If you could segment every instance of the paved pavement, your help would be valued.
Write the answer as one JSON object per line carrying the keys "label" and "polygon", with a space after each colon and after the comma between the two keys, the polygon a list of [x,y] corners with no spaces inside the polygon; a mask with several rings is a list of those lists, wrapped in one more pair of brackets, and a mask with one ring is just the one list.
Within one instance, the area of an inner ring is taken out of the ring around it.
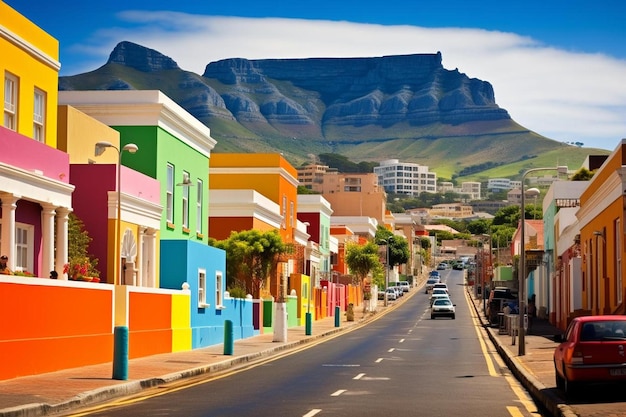
{"label": "paved pavement", "polygon": [[[376,313],[355,312],[355,321],[348,322],[343,314],[339,327],[335,326],[335,319],[331,317],[312,323],[312,335],[306,336],[304,327],[289,328],[286,342],[274,342],[272,333],[235,341],[232,355],[224,355],[224,346],[220,345],[184,352],[165,354],[129,360],[129,380],[122,381],[112,380],[112,363],[84,367],[33,376],[17,378],[0,382],[0,417],[38,416],[69,413],[74,409],[129,394],[137,393],[144,389],[166,383],[207,373],[215,373],[256,361],[322,338],[328,338],[339,332],[349,331],[363,325],[377,315],[383,314],[421,291],[414,288],[408,297],[404,297],[384,308],[380,302],[380,311]],[[555,384],[552,356],[556,344],[552,338],[559,331],[544,320],[537,320],[533,325],[532,333],[526,336],[525,355],[518,356],[517,339],[505,334],[493,327],[487,327],[487,333],[498,351],[511,370],[535,399],[539,402],[554,416],[565,417],[626,416],[626,403],[612,402],[604,403],[565,405]],[[482,321],[482,300],[470,297]]]}

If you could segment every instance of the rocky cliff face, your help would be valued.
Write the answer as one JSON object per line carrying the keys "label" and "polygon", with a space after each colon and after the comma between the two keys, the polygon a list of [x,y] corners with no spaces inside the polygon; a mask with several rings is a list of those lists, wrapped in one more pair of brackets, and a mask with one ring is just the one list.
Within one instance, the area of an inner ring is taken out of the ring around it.
{"label": "rocky cliff face", "polygon": [[118,44],[111,53],[109,57],[108,63],[114,63],[127,66],[143,72],[153,72],[165,70],[173,70],[180,69],[176,62],[172,59],[155,50],[151,49],[126,41]]}
{"label": "rocky cliff face", "polygon": [[[220,82],[229,86],[230,92],[224,95],[227,108],[237,119],[254,120],[278,120],[283,123],[314,123],[357,126],[372,125],[389,126],[403,121],[416,125],[434,123],[458,124],[471,121],[509,119],[508,113],[496,105],[492,86],[487,82],[469,78],[456,70],[450,71],[443,68],[441,53],[371,58],[268,59],[264,60],[229,59],[211,63],[206,68],[202,77]],[[284,83],[298,90],[281,88]]]}

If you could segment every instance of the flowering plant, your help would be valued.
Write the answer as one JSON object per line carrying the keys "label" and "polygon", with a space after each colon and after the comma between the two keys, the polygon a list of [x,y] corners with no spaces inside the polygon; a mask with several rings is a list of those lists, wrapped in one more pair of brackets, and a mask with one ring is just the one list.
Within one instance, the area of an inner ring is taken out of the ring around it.
{"label": "flowering plant", "polygon": [[25,270],[21,271],[17,270],[12,273],[16,276],[34,277],[35,275],[32,273],[28,271]]}
{"label": "flowering plant", "polygon": [[73,278],[77,278],[81,277],[86,276],[90,270],[91,266],[90,262],[86,258],[81,260],[70,260],[70,262],[64,265],[63,273],[68,275]]}

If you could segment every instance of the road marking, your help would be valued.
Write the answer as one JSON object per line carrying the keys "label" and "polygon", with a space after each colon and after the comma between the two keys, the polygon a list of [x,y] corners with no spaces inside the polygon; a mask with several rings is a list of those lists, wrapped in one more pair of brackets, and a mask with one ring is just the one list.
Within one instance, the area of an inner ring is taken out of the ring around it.
{"label": "road marking", "polygon": [[[518,398],[520,402],[524,407],[530,414],[537,414],[538,412],[536,405],[532,400],[532,399],[528,397],[528,393],[521,387],[519,381],[508,374],[505,378],[514,393]],[[523,415],[520,412],[519,416]]]}
{"label": "road marking", "polygon": [[324,364],[321,366],[326,367],[360,367],[360,365],[358,364]]}
{"label": "road marking", "polygon": [[342,389],[344,390],[338,390],[332,394],[330,395],[333,396],[339,396],[347,391],[348,390]]}
{"label": "road marking", "polygon": [[357,375],[352,379],[357,380],[358,380],[362,378],[365,374],[366,373],[361,373]]}
{"label": "road marking", "polygon": [[391,348],[387,351],[390,353],[394,351],[395,349],[396,348]]}
{"label": "road marking", "polygon": [[470,314],[475,325],[474,327],[477,334],[479,343],[484,356],[489,373],[490,376],[495,377],[501,376],[496,370],[492,360],[491,356],[488,351],[482,335],[480,330],[481,328],[477,318],[472,310],[470,305],[473,301],[469,299],[469,294],[465,291],[465,296],[468,308],[470,310]]}
{"label": "road marking", "polygon": [[383,358],[378,358],[375,362],[375,363],[379,363],[383,361]]}
{"label": "road marking", "polygon": [[399,343],[403,343],[405,341],[404,337],[403,339],[401,339],[400,338]]}
{"label": "road marking", "polygon": [[510,406],[506,406],[507,410],[510,414],[513,417],[523,417],[523,413],[516,407]]}
{"label": "road marking", "polygon": [[323,410],[319,409],[313,409],[306,414],[302,416],[305,417],[310,417],[314,416]]}

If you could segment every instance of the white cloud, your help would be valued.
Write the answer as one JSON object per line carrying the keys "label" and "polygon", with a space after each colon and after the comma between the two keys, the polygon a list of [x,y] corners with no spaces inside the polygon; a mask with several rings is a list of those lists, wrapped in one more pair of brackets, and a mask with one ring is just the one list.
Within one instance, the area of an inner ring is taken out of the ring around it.
{"label": "white cloud", "polygon": [[426,28],[411,26],[389,26],[332,21],[272,18],[248,18],[204,16],[170,12],[127,11],[119,14],[120,22],[133,27],[98,30],[85,44],[72,46],[72,52],[79,51],[86,57],[99,57],[102,65],[118,41],[128,40],[156,50],[175,59],[181,68],[201,74],[209,62],[227,58],[239,57],[251,59],[329,57],[369,57],[389,55],[442,52],[444,68],[457,69],[471,77],[489,81],[494,87],[497,103],[508,111],[514,120],[533,131],[559,141],[581,141],[590,146],[613,150],[621,138],[626,136],[626,61],[596,54],[573,53],[541,44],[533,39],[515,34],[474,29],[446,28]]}

